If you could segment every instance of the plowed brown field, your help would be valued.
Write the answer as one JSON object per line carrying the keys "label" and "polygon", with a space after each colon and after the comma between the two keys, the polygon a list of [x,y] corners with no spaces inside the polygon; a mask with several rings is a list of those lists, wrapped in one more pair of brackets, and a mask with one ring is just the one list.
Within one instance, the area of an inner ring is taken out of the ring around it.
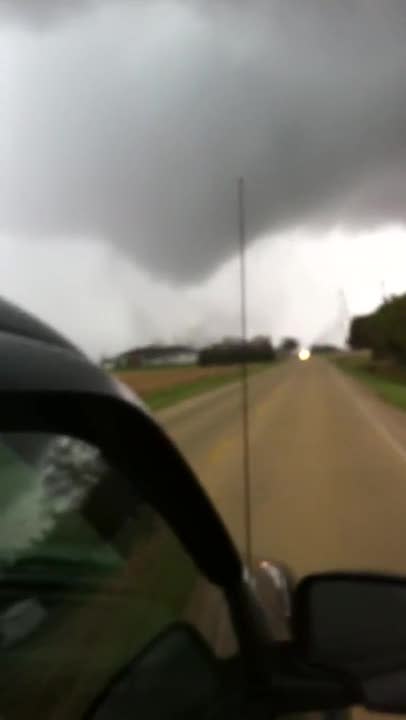
{"label": "plowed brown field", "polygon": [[237,377],[240,373],[239,368],[234,366],[220,366],[210,367],[190,366],[188,367],[175,367],[148,369],[127,370],[116,373],[116,376],[143,397],[146,398],[152,393],[163,390],[167,390],[176,386],[192,383],[209,377],[224,376]]}

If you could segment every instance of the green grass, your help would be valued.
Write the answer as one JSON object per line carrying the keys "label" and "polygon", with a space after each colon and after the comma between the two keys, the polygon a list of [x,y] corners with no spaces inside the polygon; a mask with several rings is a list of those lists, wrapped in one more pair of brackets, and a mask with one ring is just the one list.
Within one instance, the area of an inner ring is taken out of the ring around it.
{"label": "green grass", "polygon": [[406,410],[406,382],[391,379],[380,373],[378,369],[372,372],[370,363],[363,360],[344,357],[335,361],[337,366],[354,376],[364,383],[381,398],[387,402],[403,410]]}
{"label": "green grass", "polygon": [[[238,381],[241,377],[241,369],[236,366],[235,371],[226,373],[219,375],[214,375],[191,382],[183,382],[165,390],[158,390],[150,393],[143,399],[152,410],[160,410],[183,401],[191,397],[199,395],[218,388],[224,385]],[[272,366],[267,363],[249,367],[249,375],[268,369]]]}

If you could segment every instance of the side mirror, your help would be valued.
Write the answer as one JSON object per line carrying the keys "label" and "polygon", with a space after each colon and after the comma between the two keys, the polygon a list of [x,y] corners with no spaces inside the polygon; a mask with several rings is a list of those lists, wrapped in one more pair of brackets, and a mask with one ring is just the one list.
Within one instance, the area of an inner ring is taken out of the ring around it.
{"label": "side mirror", "polygon": [[93,720],[111,720],[136,716],[141,720],[163,720],[176,717],[193,717],[198,720],[206,716],[207,710],[214,702],[220,679],[221,662],[214,655],[198,633],[186,624],[175,624],[160,634],[112,682],[109,687],[97,701],[87,716]]}
{"label": "side mirror", "polygon": [[360,688],[364,705],[369,709],[390,712],[406,712],[406,579],[382,575],[366,574],[336,573],[311,576],[301,581],[295,593],[293,615],[293,624],[295,639],[301,651],[308,661],[323,667],[340,671]]}

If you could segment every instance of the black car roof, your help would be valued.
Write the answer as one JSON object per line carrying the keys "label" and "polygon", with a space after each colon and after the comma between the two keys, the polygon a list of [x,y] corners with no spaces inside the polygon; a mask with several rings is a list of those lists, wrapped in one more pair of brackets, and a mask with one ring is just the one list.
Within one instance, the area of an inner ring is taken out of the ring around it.
{"label": "black car roof", "polygon": [[0,298],[0,391],[28,390],[63,391],[71,390],[104,393],[119,395],[116,383],[90,360],[72,343],[46,324],[10,302]]}
{"label": "black car roof", "polygon": [[79,354],[80,352],[73,344],[59,333],[42,321],[5,299],[0,297],[0,331],[21,337],[25,337],[59,347],[72,350]]}

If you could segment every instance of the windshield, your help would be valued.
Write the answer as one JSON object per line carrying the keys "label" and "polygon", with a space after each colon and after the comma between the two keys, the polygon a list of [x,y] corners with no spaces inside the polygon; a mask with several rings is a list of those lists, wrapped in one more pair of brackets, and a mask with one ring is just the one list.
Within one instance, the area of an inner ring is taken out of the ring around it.
{"label": "windshield", "polygon": [[[364,386],[396,407],[405,408],[405,310],[406,222],[404,125],[406,89],[405,3],[400,0],[339,2],[283,0],[156,1],[86,0],[82,2],[2,0],[0,10],[1,118],[0,268],[2,292],[69,336],[107,370],[134,389],[163,422],[192,463],[246,557],[273,556],[287,561],[299,575],[328,567],[356,566],[404,570],[402,522],[397,509],[403,506],[404,419],[380,403],[362,409]],[[239,362],[249,361],[250,461],[244,460]],[[247,552],[245,467],[252,471],[252,553]],[[349,374],[335,374],[337,355],[346,355]],[[171,413],[165,409],[182,402],[185,410]],[[353,374],[364,383],[354,390]]]}
{"label": "windshield", "polygon": [[2,434],[0,449],[0,716],[6,720],[58,718],[79,718],[112,678],[161,630],[174,621],[198,621],[196,607],[204,584],[192,562],[161,518],[137,494],[136,477],[131,484],[106,464],[98,450],[77,439],[44,435]]}
{"label": "windshield", "polygon": [[[406,573],[406,0],[13,0],[0,0],[0,291],[72,339],[102,369],[137,394],[185,455],[219,512],[247,565],[269,559],[287,565],[297,579],[317,571],[351,569]],[[29,437],[16,450],[22,462],[14,467],[12,440],[6,441],[10,487],[23,486],[29,473],[31,487],[8,502],[9,480],[5,484],[4,562],[18,564],[29,543],[38,547],[64,517],[63,505],[73,503],[75,516],[98,533],[97,553],[89,539],[88,551],[104,565],[124,560],[106,517],[100,528],[86,500],[94,491],[92,471],[66,495],[61,446],[57,481],[44,470],[39,484],[36,454]],[[36,510],[28,524],[15,521],[28,505]],[[69,662],[67,645],[59,642],[57,655]],[[176,498],[189,520],[190,509]]]}

